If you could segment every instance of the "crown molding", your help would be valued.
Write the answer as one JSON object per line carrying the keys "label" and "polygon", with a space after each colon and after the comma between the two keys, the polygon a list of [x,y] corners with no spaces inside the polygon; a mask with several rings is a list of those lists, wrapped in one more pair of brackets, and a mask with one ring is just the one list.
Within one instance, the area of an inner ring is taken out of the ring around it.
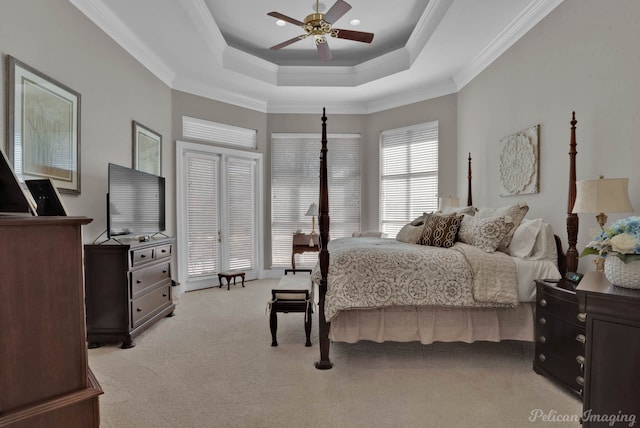
{"label": "crown molding", "polygon": [[68,0],[72,4],[91,20],[95,24],[133,57],[170,88],[177,73],[163,61],[144,43],[131,32],[122,22],[108,7],[104,1],[100,0]]}
{"label": "crown molding", "polygon": [[419,89],[411,89],[406,91],[395,93],[390,96],[377,99],[366,104],[366,110],[362,113],[373,113],[404,106],[418,102],[420,102],[446,95],[452,94],[457,92],[457,88],[455,83],[451,78]]}
{"label": "crown molding", "polygon": [[410,64],[412,64],[424,48],[452,4],[454,0],[430,0],[427,5],[417,24],[407,42],[405,46],[408,51],[410,58]]}
{"label": "crown molding", "polygon": [[179,77],[174,80],[172,89],[202,97],[207,98],[256,111],[266,113],[267,111],[267,102],[264,100],[243,95],[236,92],[227,90],[220,87],[194,81],[193,79],[182,79]]}
{"label": "crown molding", "polygon": [[458,72],[453,78],[459,91],[465,86],[499,57],[516,42],[559,5],[564,0],[533,0],[525,10],[521,13],[469,64],[471,65]]}

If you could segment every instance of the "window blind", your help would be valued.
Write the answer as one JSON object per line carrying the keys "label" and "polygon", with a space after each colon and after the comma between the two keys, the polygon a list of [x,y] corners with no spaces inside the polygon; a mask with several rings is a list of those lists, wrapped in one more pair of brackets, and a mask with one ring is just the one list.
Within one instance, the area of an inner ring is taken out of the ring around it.
{"label": "window blind", "polygon": [[380,194],[381,202],[380,207],[381,230],[392,237],[408,222],[425,212],[437,211],[438,180],[438,121],[381,132],[380,147],[381,158],[380,175]]}
{"label": "window blind", "polygon": [[255,243],[256,239],[255,226],[255,162],[241,159],[227,158],[227,181],[227,229],[225,233],[229,255],[228,259],[229,269],[233,270],[237,269],[250,270],[255,269]]}
{"label": "window blind", "polygon": [[224,144],[237,147],[257,149],[257,131],[252,129],[248,129],[187,116],[183,116],[183,136],[187,138]]}
{"label": "window blind", "polygon": [[188,153],[186,174],[187,180],[186,198],[187,202],[188,271],[189,279],[216,274],[219,270],[219,254],[218,233],[219,215],[217,199],[218,195],[218,167],[219,163],[217,157],[203,157]]}
{"label": "window blind", "polygon": [[[291,265],[292,236],[298,229],[307,234],[311,232],[312,218],[305,215],[311,203],[318,203],[319,195],[319,160],[321,145],[321,134],[292,134],[274,133],[272,137],[271,162],[272,212],[271,224],[272,234],[272,267],[287,267]],[[331,239],[347,236],[360,229],[360,134],[333,134],[328,136],[328,152],[327,156],[330,222],[330,233]],[[296,266],[313,266],[317,260],[318,253],[305,253],[297,256]]]}

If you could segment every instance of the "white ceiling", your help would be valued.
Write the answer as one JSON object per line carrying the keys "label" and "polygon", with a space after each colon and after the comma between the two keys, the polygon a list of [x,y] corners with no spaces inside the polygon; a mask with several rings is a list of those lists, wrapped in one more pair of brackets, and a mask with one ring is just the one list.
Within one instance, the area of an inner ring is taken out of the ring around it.
{"label": "white ceiling", "polygon": [[[275,11],[301,21],[315,11],[316,0],[70,0],[73,4],[140,62],[171,88],[270,113],[318,113],[323,106],[331,113],[369,113],[452,93],[459,90],[558,5],[563,0],[345,0],[353,7],[333,25],[337,28],[376,33],[371,44],[332,38],[328,40],[334,59],[326,62],[320,62],[312,38],[301,40],[278,51],[272,51],[268,48],[303,33],[302,29],[291,24],[279,28],[267,13]],[[320,4],[321,12],[330,8],[335,0],[322,0]],[[349,24],[354,17],[362,21],[357,27]]]}

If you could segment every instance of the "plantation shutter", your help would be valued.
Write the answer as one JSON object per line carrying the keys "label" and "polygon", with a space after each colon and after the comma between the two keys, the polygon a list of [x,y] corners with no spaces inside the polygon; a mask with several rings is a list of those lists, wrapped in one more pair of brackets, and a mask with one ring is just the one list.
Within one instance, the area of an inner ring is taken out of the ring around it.
{"label": "plantation shutter", "polygon": [[219,214],[217,201],[219,189],[218,180],[219,158],[215,156],[205,156],[188,153],[187,158],[187,187],[186,191],[187,207],[188,267],[188,278],[194,278],[216,274],[219,270],[219,227]]}
{"label": "plantation shutter", "polygon": [[[311,232],[312,218],[305,215],[311,203],[318,203],[319,195],[319,161],[321,142],[321,134],[291,134],[273,133],[272,138],[271,166],[272,211],[271,227],[272,231],[272,267],[289,267],[291,263],[293,233],[299,230],[307,234]],[[328,136],[328,176],[330,220],[330,239],[349,236],[360,228],[360,134],[335,134]],[[307,252],[296,256],[296,266],[314,266],[319,254]],[[319,233],[316,218],[316,233]]]}
{"label": "plantation shutter", "polygon": [[398,231],[408,222],[425,212],[437,211],[438,184],[438,121],[397,129],[381,132],[381,160],[380,179],[381,211],[380,215],[381,223],[381,230],[391,237],[395,237]]}

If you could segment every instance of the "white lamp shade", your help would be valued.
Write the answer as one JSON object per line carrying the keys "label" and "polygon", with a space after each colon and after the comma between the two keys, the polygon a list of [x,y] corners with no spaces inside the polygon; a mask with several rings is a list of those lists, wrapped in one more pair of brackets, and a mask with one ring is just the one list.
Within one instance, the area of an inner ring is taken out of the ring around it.
{"label": "white lamp shade", "polygon": [[446,196],[448,197],[439,197],[439,209],[442,210],[453,207],[459,207],[460,202],[458,197]]}
{"label": "white lamp shade", "polygon": [[628,192],[628,178],[617,178],[609,179],[601,178],[594,180],[584,180],[576,182],[576,198],[572,213],[614,213],[633,212],[634,210],[629,199]]}
{"label": "white lamp shade", "polygon": [[306,216],[318,216],[318,207],[316,203],[314,201],[309,207],[305,215]]}

